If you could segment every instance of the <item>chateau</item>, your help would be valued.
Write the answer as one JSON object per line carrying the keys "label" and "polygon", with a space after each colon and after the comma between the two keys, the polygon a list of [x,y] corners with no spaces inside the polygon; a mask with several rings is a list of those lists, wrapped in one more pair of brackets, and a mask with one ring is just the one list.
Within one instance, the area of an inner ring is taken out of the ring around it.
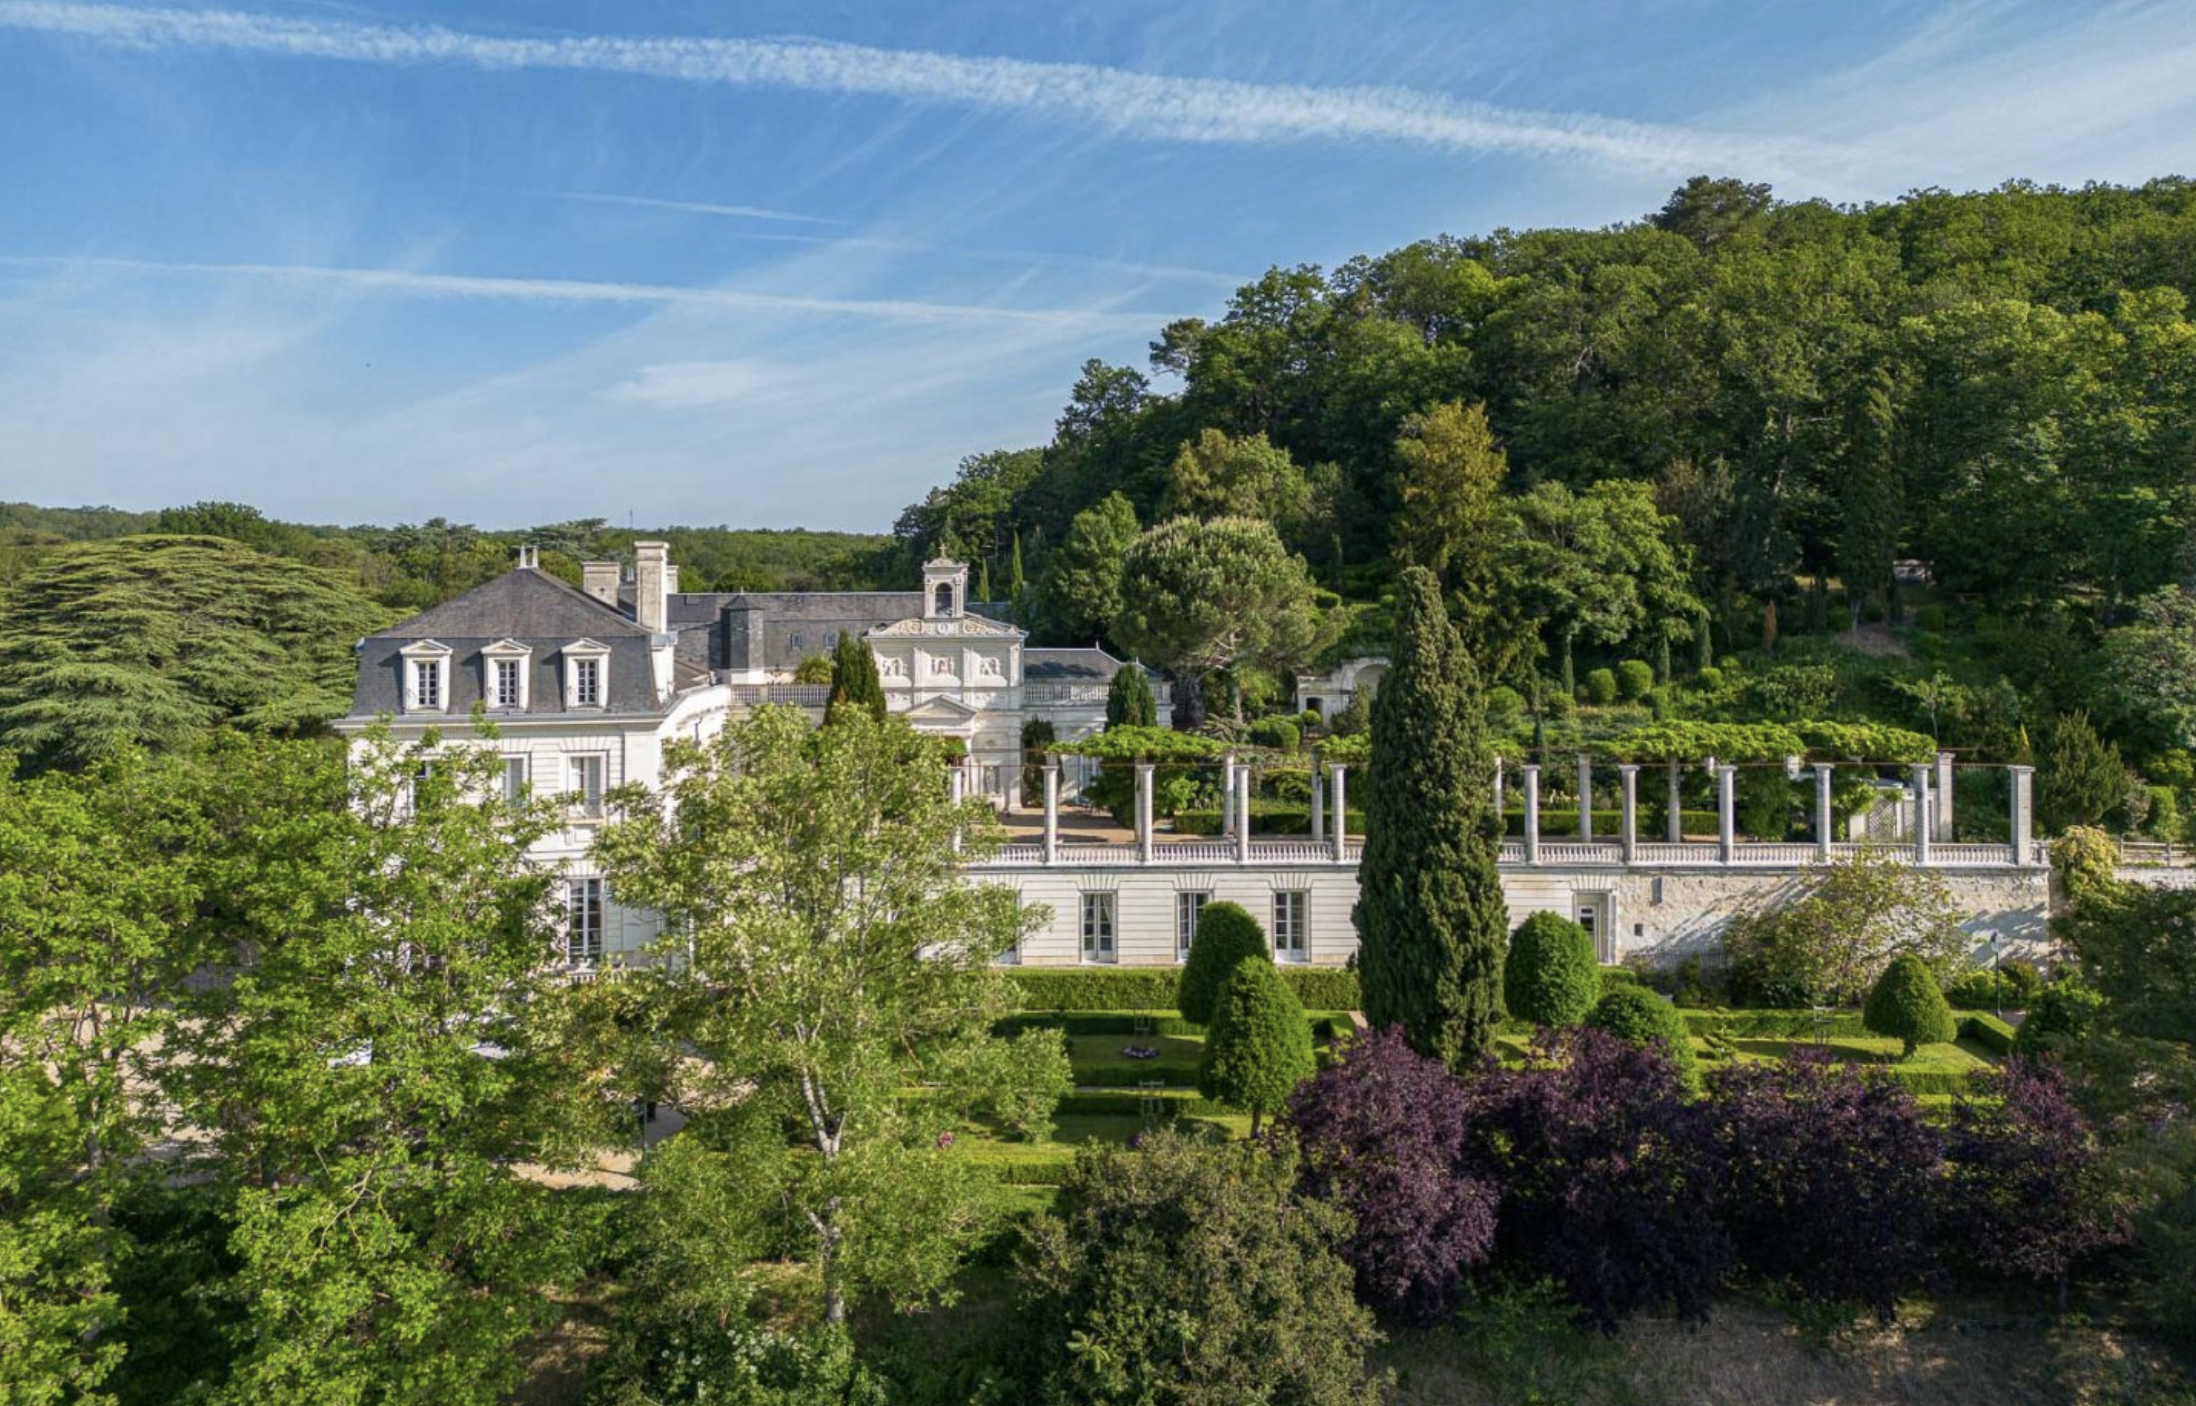
{"label": "chateau", "polygon": [[[457,740],[470,735],[476,705],[494,722],[511,794],[529,787],[570,797],[567,823],[536,852],[565,876],[568,964],[583,973],[637,954],[659,931],[653,914],[620,906],[592,865],[588,851],[610,787],[659,777],[665,740],[713,736],[732,715],[769,701],[821,710],[828,690],[792,682],[799,666],[854,633],[874,651],[890,708],[924,731],[963,739],[967,754],[953,785],[1000,808],[1011,842],[968,866],[972,879],[1006,885],[1052,916],[1012,959],[1032,964],[1171,964],[1181,960],[1205,902],[1234,900],[1261,918],[1279,961],[1339,966],[1352,958],[1360,837],[1349,833],[1349,767],[1313,766],[1309,834],[1256,834],[1251,767],[1227,759],[1214,778],[1225,801],[1220,837],[1168,833],[1154,821],[1154,767],[1137,767],[1133,823],[1125,828],[1077,803],[1084,774],[1052,758],[1038,763],[1042,806],[1022,806],[1023,725],[1043,721],[1063,743],[1101,731],[1108,685],[1125,663],[1096,648],[1030,648],[1023,631],[968,598],[964,563],[929,562],[920,592],[682,593],[665,543],[637,542],[630,576],[615,562],[585,563],[582,590],[545,575],[528,552],[513,571],[360,642],[354,707],[338,728],[354,736],[383,719],[406,741],[434,728]],[[1618,792],[1616,832],[1597,836],[1590,805],[1563,839],[1542,839],[1540,765],[1498,767],[1497,801],[1513,786],[1524,802],[1524,834],[1504,844],[1499,865],[1513,921],[1540,909],[1575,918],[1593,934],[1603,960],[1666,958],[1709,944],[1736,913],[1793,897],[1820,867],[1867,846],[1940,871],[1963,907],[1982,959],[2014,955],[2045,942],[2049,871],[2031,835],[2030,769],[2007,767],[2004,843],[1952,843],[1952,757],[1903,777],[1910,825],[1891,843],[1837,838],[1830,818],[1834,766],[1812,764],[1811,842],[1743,842],[1735,824],[1736,767],[1711,758],[1649,770],[1676,794],[1683,771],[1706,768],[1717,799],[1715,835],[1687,835],[1675,820],[1659,839],[1640,833],[1642,766],[1579,767],[1576,795]],[[1382,661],[1365,659],[1299,681],[1300,697],[1330,715],[1377,678]]]}

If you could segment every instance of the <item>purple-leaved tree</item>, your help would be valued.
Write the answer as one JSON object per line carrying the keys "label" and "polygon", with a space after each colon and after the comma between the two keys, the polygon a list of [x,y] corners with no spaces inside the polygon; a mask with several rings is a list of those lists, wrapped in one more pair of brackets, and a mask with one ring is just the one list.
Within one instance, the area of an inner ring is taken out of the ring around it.
{"label": "purple-leaved tree", "polygon": [[2055,1285],[2064,1308],[2068,1273],[2079,1258],[2128,1238],[2127,1211],[2107,1186],[2100,1149],[2089,1122],[2071,1098],[2064,1075],[2055,1063],[2014,1059],[1995,1073],[1976,1078],[1971,1096],[1957,1102],[1947,1152],[1951,1172],[1946,1200],[1948,1237],[1976,1266]]}
{"label": "purple-leaved tree", "polygon": [[1441,1316],[1453,1301],[1468,1271],[1488,1258],[1495,1232],[1496,1189],[1460,1169],[1470,1102],[1463,1086],[1440,1061],[1414,1053],[1396,1026],[1354,1042],[1341,1062],[1296,1089],[1287,1114],[1303,1154],[1302,1184],[1307,1193],[1349,1209],[1357,1225],[1340,1250],[1355,1272],[1360,1297],[1376,1307],[1428,1323]]}
{"label": "purple-leaved tree", "polygon": [[1858,1303],[1888,1322],[1900,1297],[1934,1278],[1933,1239],[1943,1166],[1943,1138],[1925,1122],[1914,1096],[1885,1075],[1863,1075],[1829,1061],[1824,1051],[1802,1049],[1783,1061],[1728,1066],[1710,1076],[1708,1105],[1723,1163],[1721,1218],[1732,1234],[1740,1263],[1779,1293],[1817,1301]]}
{"label": "purple-leaved tree", "polygon": [[1717,1147],[1702,1108],[1686,1099],[1681,1076],[1665,1055],[1592,1029],[1540,1032],[1523,1068],[1486,1067],[1469,1083],[1466,1165],[1501,1187],[1497,1242],[1503,1257],[1557,1280],[1597,1327],[1613,1332],[1621,1319],[1646,1307],[1668,1304],[1686,1321],[1704,1321],[1730,1261],[1730,1242],[1714,1216],[1718,1169]]}

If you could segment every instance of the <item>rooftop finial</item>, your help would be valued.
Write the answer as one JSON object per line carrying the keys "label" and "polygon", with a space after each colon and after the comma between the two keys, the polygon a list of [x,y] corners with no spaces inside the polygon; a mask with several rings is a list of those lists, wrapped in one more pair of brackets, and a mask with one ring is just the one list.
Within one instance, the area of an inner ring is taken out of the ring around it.
{"label": "rooftop finial", "polygon": [[534,570],[539,568],[539,550],[537,546],[530,544],[521,544],[518,549],[518,569],[527,570]]}

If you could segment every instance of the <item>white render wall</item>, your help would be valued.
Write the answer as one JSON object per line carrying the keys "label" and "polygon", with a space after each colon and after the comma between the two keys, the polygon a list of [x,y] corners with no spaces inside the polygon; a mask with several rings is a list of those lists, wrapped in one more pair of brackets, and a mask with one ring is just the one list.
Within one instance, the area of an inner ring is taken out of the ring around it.
{"label": "white render wall", "polygon": [[[1293,889],[1308,892],[1310,964],[1335,967],[1347,963],[1358,945],[1350,915],[1358,890],[1356,866],[1331,864],[1076,865],[986,865],[971,869],[971,880],[1016,888],[1024,905],[1049,905],[1050,919],[1023,943],[1019,960],[1028,965],[1081,965],[1081,894],[1097,890],[1116,894],[1116,965],[1168,965],[1176,962],[1176,894],[1187,889],[1241,904],[1271,932],[1274,892]],[[1780,906],[1801,897],[1821,871],[1807,868],[1657,869],[1504,866],[1501,876],[1512,928],[1533,912],[1545,910],[1576,918],[1581,907],[1593,908],[1604,961],[1615,962],[1637,955],[1658,966],[1715,950],[1720,932],[1734,917],[1760,906]],[[1973,869],[1938,868],[1964,912],[1978,948],[1996,936],[1998,957],[2039,956],[2048,952],[2049,871],[1999,866]]]}

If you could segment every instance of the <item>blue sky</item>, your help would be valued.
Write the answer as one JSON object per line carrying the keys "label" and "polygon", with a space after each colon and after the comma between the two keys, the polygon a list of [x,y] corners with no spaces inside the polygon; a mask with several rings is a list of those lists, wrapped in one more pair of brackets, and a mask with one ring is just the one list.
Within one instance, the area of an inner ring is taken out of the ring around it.
{"label": "blue sky", "polygon": [[389,522],[443,515],[502,527],[574,517],[879,530],[968,452],[1042,442],[1083,359],[1137,362],[1166,319],[1219,313],[1232,286],[1273,263],[1335,263],[1434,234],[1636,218],[1696,171],[1769,180],[1787,197],[1890,198],[1908,189],[2196,174],[2196,4],[2165,3],[1642,0],[1428,3],[948,0],[888,3],[290,3],[202,10],[0,0],[0,498],[135,507],[233,497],[296,520]]}

